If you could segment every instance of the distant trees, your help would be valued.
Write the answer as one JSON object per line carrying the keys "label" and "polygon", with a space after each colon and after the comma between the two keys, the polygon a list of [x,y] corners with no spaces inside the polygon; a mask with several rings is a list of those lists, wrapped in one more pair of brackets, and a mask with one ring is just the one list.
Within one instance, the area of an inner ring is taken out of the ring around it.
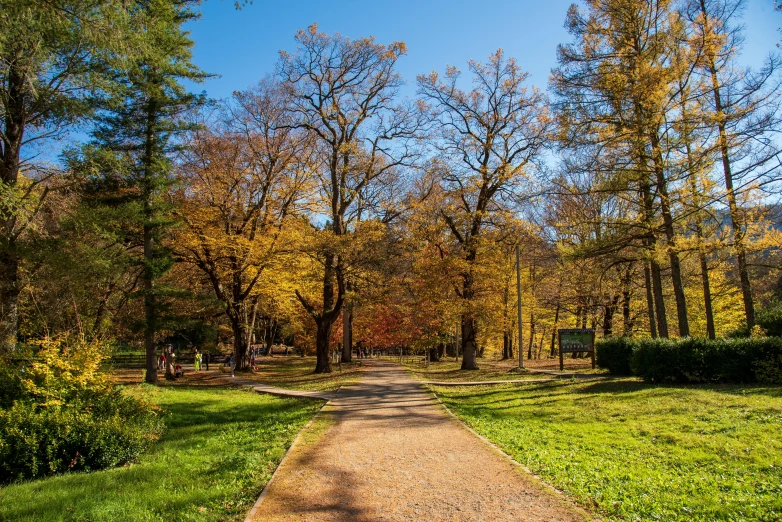
{"label": "distant trees", "polygon": [[[157,345],[173,338],[230,347],[241,369],[247,365],[248,346],[288,340],[317,353],[316,372],[331,372],[330,353],[342,343],[342,362],[350,361],[352,345],[405,347],[438,358],[460,341],[463,369],[475,369],[486,355],[535,358],[554,353],[557,327],[594,327],[600,335],[718,336],[739,330],[757,333],[755,311],[779,291],[779,221],[771,196],[778,191],[779,63],[774,55],[756,72],[739,65],[741,0],[589,0],[568,10],[566,23],[573,40],[560,46],[550,85],[554,103],[532,86],[516,61],[497,50],[485,62],[469,61],[466,76],[454,67],[417,77],[418,100],[400,101],[398,64],[406,45],[323,33],[314,25],[297,33],[293,52],[282,52],[274,75],[220,103],[189,93],[181,84],[205,78],[191,58],[192,43],[181,24],[196,17],[196,2],[50,3],[0,2],[0,101],[3,119],[0,140],[0,352],[9,353],[18,338],[35,338],[70,329],[86,336],[144,340],[148,382],[155,382]],[[32,147],[72,126],[89,132],[93,139],[79,150],[66,147],[62,169],[36,160]],[[515,290],[515,247],[522,246],[520,297]],[[524,314],[518,325],[515,308],[521,298]],[[513,349],[518,329],[525,342]]]}
{"label": "distant trees", "polygon": [[235,94],[235,100],[219,118],[225,122],[204,122],[203,128],[194,130],[186,143],[187,149],[178,168],[177,214],[184,225],[171,240],[171,247],[185,263],[192,264],[206,277],[216,298],[223,303],[233,333],[233,351],[239,368],[248,365],[247,348],[251,341],[258,309],[257,284],[282,250],[290,247],[286,232],[296,234],[285,229],[299,199],[306,195],[308,163],[306,137],[292,127],[287,98],[277,84],[269,80],[260,83],[256,88]]}

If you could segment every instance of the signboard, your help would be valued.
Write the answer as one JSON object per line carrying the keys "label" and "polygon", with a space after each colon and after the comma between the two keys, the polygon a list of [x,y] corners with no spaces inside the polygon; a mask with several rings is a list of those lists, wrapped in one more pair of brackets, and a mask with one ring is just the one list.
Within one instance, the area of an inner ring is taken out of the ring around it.
{"label": "signboard", "polygon": [[592,368],[595,369],[595,362],[594,341],[595,333],[594,329],[559,329],[558,333],[559,339],[560,372],[564,370],[564,364],[563,353],[588,352],[591,354]]}

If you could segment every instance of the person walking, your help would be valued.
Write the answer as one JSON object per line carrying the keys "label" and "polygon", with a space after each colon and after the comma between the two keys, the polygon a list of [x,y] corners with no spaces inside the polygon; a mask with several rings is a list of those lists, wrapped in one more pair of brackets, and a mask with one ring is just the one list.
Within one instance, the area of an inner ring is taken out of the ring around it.
{"label": "person walking", "polygon": [[235,356],[232,354],[229,361],[231,372],[231,376],[234,377],[235,375]]}
{"label": "person walking", "polygon": [[203,359],[205,366],[205,368],[208,372],[209,368],[209,362],[210,356],[209,352],[205,350],[203,354]]}
{"label": "person walking", "polygon": [[201,369],[201,355],[198,351],[197,349],[196,349],[194,357],[194,371],[200,371]]}

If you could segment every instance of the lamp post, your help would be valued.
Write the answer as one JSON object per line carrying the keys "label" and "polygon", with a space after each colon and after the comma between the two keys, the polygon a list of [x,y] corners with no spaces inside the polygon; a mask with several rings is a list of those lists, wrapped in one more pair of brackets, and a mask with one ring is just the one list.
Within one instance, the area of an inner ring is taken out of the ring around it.
{"label": "lamp post", "polygon": [[518,300],[517,305],[517,311],[518,315],[517,319],[518,331],[518,344],[517,349],[519,356],[519,368],[524,370],[523,352],[522,345],[523,347],[522,338],[522,300],[521,287],[520,264],[520,245],[516,245],[516,278],[517,296]]}

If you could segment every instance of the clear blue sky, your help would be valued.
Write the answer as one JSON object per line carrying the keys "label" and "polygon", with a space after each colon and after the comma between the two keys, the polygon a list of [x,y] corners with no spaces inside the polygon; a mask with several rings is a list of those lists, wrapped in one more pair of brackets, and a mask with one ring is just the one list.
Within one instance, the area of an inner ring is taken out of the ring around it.
{"label": "clear blue sky", "polygon": [[[295,50],[295,31],[317,21],[320,30],[330,33],[339,32],[350,37],[375,36],[380,44],[400,40],[407,44],[408,54],[399,61],[398,69],[408,83],[403,95],[415,96],[415,75],[436,70],[442,72],[449,63],[465,71],[467,59],[484,59],[499,47],[517,59],[523,68],[531,73],[531,82],[545,90],[550,69],[556,65],[556,45],[571,39],[563,27],[566,11],[573,0],[429,0],[382,2],[347,0],[256,0],[239,11],[234,8],[232,0],[208,0],[202,5],[203,19],[187,25],[196,44],[194,51],[195,61],[204,71],[221,75],[196,88],[215,98],[228,98],[233,91],[247,88],[274,70],[279,50]],[[782,13],[773,11],[773,0],[749,0],[744,20],[746,41],[742,62],[756,66],[769,52],[777,50],[776,45],[782,38],[778,30],[782,23]]]}

